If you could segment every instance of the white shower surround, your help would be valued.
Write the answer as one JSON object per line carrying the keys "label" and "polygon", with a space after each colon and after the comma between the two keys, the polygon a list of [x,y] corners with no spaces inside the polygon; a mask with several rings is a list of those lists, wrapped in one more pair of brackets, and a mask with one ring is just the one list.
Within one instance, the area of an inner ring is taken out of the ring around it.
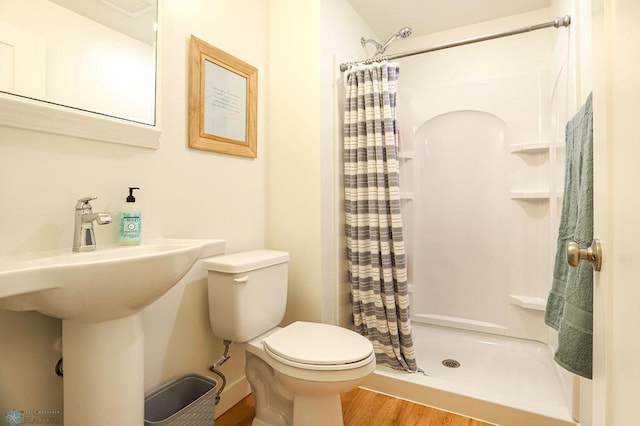
{"label": "white shower surround", "polygon": [[[403,204],[408,250],[411,288],[413,295],[412,308],[418,364],[428,373],[438,370],[439,348],[454,348],[451,357],[472,358],[453,374],[421,376],[381,369],[365,384],[372,389],[499,424],[536,425],[575,424],[571,418],[574,397],[572,379],[552,361],[555,334],[543,323],[543,310],[549,286],[561,198],[556,196],[562,187],[563,159],[564,125],[573,91],[572,75],[567,64],[569,39],[565,30],[548,30],[400,60],[398,109],[403,167],[401,179],[407,197]],[[431,190],[437,189],[450,209],[435,213],[443,222],[427,230],[415,225],[426,200],[419,195],[425,188],[424,176],[416,181],[420,167],[435,167],[434,174],[426,177]],[[408,51],[448,40],[469,37],[464,29],[408,42],[396,47],[398,51]],[[514,22],[542,22],[554,17],[551,9],[514,17]],[[469,161],[447,171],[446,155],[459,162],[465,155]],[[470,137],[476,141],[472,149],[448,151],[453,146],[463,147]],[[436,281],[457,275],[457,282],[446,281],[429,288],[425,281]],[[453,190],[433,185],[435,179],[456,184]],[[436,254],[431,260],[415,259],[420,251]],[[466,210],[458,203],[465,198],[476,200]],[[436,274],[419,267],[445,265]],[[480,226],[457,226],[451,226],[466,219]],[[485,159],[491,164],[484,172],[475,170]],[[444,248],[428,239],[436,234]],[[484,32],[498,31],[488,22]],[[521,392],[526,382],[531,392]],[[499,231],[499,238],[490,238]]]}
{"label": "white shower surround", "polygon": [[414,321],[446,325],[547,342],[548,331],[543,321],[544,301],[549,290],[553,243],[551,224],[557,201],[549,163],[555,160],[556,151],[548,137],[549,93],[549,71],[537,72],[449,86],[437,86],[399,94],[400,132],[403,136],[401,150],[407,153],[404,165],[409,173],[403,173],[401,184],[411,196],[404,206],[413,297],[412,310]]}
{"label": "white shower surround", "polygon": [[[553,79],[551,71],[537,71],[518,75],[448,86],[437,86],[399,94],[399,111],[402,140],[401,151],[405,202],[403,206],[409,263],[416,358],[429,377],[409,376],[383,369],[371,383],[387,378],[372,387],[401,396],[403,390],[394,388],[403,381],[426,387],[403,396],[417,401],[499,424],[569,425],[572,421],[558,369],[552,358],[552,348],[548,344],[550,333],[544,322],[544,304],[550,283],[557,212],[556,163],[561,151],[549,129]],[[442,366],[441,361],[448,358],[459,360],[463,366],[454,370]]]}

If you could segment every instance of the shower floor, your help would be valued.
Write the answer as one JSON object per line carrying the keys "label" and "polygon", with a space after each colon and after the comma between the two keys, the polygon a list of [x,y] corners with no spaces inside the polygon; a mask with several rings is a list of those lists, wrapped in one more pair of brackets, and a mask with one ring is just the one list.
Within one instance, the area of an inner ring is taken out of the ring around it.
{"label": "shower floor", "polygon": [[[415,349],[419,367],[423,369],[426,375],[399,372],[385,367],[378,367],[375,374],[362,386],[378,391],[497,424],[522,426],[529,425],[575,425],[561,390],[558,377],[551,353],[546,345],[536,342],[450,328],[413,323]],[[449,367],[442,364],[444,360],[449,365],[460,363],[459,367]]]}

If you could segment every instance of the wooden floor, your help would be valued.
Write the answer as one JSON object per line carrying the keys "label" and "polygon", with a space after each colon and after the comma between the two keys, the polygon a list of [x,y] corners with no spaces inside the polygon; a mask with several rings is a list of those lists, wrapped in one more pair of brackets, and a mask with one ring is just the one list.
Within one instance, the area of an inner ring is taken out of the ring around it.
{"label": "wooden floor", "polygon": [[[481,426],[490,424],[443,411],[373,392],[358,388],[341,396],[344,420],[345,426],[363,426],[367,425],[382,426],[390,426],[394,425],[403,426],[427,425],[436,426],[444,425],[449,426]],[[214,426],[250,426],[255,414],[253,396],[249,395],[216,420]]]}

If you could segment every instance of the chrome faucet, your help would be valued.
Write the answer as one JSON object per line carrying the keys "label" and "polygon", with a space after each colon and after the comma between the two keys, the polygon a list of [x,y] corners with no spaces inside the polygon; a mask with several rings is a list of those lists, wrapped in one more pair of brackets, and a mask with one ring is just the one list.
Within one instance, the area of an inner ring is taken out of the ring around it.
{"label": "chrome faucet", "polygon": [[100,225],[108,224],[112,223],[111,214],[107,212],[101,213],[93,213],[90,201],[98,198],[96,197],[86,197],[78,200],[75,209],[75,219],[73,243],[72,251],[77,252],[93,251],[96,250],[96,243],[93,225],[95,221]]}

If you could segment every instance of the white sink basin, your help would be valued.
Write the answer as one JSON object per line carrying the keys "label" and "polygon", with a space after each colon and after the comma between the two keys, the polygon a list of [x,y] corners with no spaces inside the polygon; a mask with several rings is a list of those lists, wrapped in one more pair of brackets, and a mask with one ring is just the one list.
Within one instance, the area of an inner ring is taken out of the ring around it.
{"label": "white sink basin", "polygon": [[103,321],[126,317],[140,311],[163,295],[183,277],[198,259],[224,253],[225,241],[210,239],[164,239],[143,243],[137,246],[102,245],[95,252],[73,253],[70,249],[53,252],[37,253],[21,258],[0,259],[0,309],[21,311],[34,310],[59,319],[92,322]]}

